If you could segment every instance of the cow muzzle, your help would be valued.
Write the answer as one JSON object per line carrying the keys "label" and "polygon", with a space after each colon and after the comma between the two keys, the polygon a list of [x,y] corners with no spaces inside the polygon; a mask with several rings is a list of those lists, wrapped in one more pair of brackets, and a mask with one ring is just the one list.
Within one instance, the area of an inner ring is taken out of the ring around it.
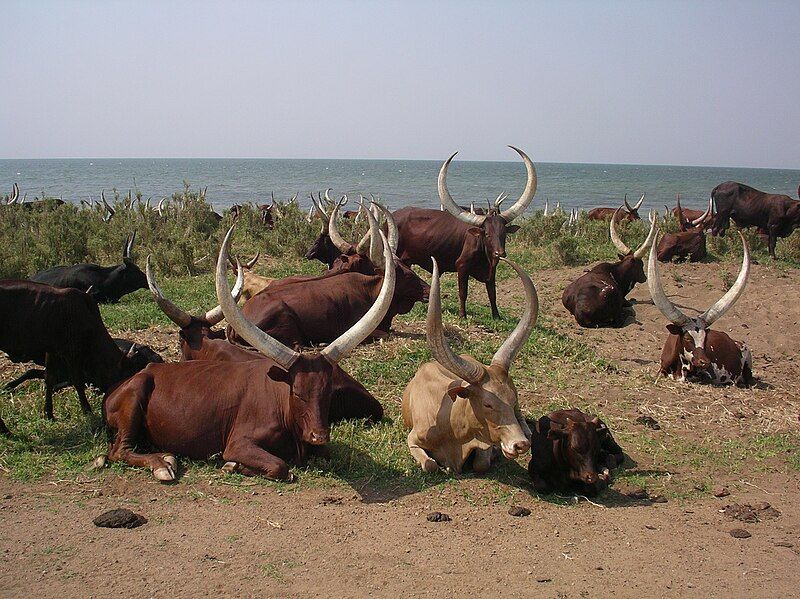
{"label": "cow muzzle", "polygon": [[530,448],[530,442],[525,439],[515,441],[509,445],[501,442],[501,448],[503,453],[506,458],[513,459],[527,452]]}
{"label": "cow muzzle", "polygon": [[330,437],[330,431],[312,431],[306,434],[306,442],[313,445],[321,445],[325,444],[329,441]]}
{"label": "cow muzzle", "polygon": [[707,369],[711,363],[708,357],[704,352],[700,352],[696,351],[692,353],[692,358],[691,362],[693,367],[703,370]]}

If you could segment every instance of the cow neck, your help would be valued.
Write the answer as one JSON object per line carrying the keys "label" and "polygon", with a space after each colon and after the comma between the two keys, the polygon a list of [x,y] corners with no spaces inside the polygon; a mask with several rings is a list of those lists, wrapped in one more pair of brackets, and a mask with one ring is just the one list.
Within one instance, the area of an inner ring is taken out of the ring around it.
{"label": "cow neck", "polygon": [[[457,397],[450,412],[450,423],[458,441],[464,442],[477,437],[482,441],[490,443],[490,441],[480,438],[480,434],[482,433],[483,425],[478,419],[470,402],[469,398]],[[449,396],[445,401],[450,401]]]}
{"label": "cow neck", "polygon": [[628,274],[623,266],[625,261],[621,260],[618,262],[611,265],[610,272],[612,277],[622,291],[623,292],[623,296],[628,294],[635,287],[635,280]]}

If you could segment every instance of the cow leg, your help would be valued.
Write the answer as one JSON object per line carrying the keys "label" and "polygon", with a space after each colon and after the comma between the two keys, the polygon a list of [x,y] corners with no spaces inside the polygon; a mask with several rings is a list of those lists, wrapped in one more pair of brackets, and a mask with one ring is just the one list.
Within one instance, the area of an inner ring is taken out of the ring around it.
{"label": "cow leg", "polygon": [[79,398],[79,402],[83,412],[86,415],[92,415],[93,413],[91,406],[88,401],[86,395],[85,389],[85,385],[82,381],[78,381],[72,383],[74,387]]}
{"label": "cow leg", "polygon": [[464,318],[466,317],[466,302],[468,291],[468,282],[469,274],[466,268],[461,268],[457,273],[459,300],[459,317]]}
{"label": "cow leg", "polygon": [[770,227],[768,234],[768,247],[769,255],[772,259],[776,259],[775,249],[776,249],[777,236],[774,228]]}
{"label": "cow leg", "polygon": [[294,477],[289,470],[289,466],[285,461],[261,448],[251,441],[246,439],[239,439],[233,441],[225,450],[222,457],[226,462],[224,470],[228,472],[238,472],[247,476],[261,476],[275,480],[292,482]]}
{"label": "cow leg", "polygon": [[329,415],[329,421],[332,423],[341,421],[346,419],[363,418],[375,423],[379,422],[383,417],[384,411],[382,405],[372,396],[367,393],[351,393],[342,392],[334,394],[331,400]]}
{"label": "cow leg", "polygon": [[41,379],[45,379],[45,370],[41,369],[29,369],[20,376],[7,383],[4,387],[5,390],[12,390],[23,383],[29,380]]}
{"label": "cow leg", "polygon": [[[57,378],[53,373],[53,368],[45,368],[45,394],[44,411],[45,417],[50,420],[54,420],[53,405],[53,400],[54,386],[58,383]],[[48,356],[46,363],[50,361]]]}
{"label": "cow leg", "polygon": [[500,316],[497,305],[496,296],[496,279],[494,274],[485,284],[491,308],[493,318],[500,318]]}
{"label": "cow leg", "polygon": [[478,448],[474,448],[473,461],[473,469],[476,474],[485,474],[490,468],[496,455],[495,447],[490,447],[486,449]]}
{"label": "cow leg", "polygon": [[410,452],[412,456],[420,465],[424,472],[431,473],[436,472],[439,468],[435,460],[431,458],[424,448],[419,445],[419,438],[413,429],[408,436],[407,441]]}

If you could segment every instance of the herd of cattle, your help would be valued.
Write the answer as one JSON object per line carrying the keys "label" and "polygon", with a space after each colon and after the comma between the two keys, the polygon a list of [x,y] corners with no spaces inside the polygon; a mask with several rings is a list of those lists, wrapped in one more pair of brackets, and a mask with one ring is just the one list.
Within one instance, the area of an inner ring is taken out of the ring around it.
{"label": "herd of cattle", "polygon": [[[529,424],[522,414],[509,368],[535,327],[539,311],[537,291],[527,272],[506,257],[506,237],[520,228],[513,222],[530,206],[537,189],[536,167],[524,152],[515,148],[526,166],[527,184],[518,200],[503,210],[503,195],[485,209],[457,205],[447,188],[447,171],[455,153],[442,165],[437,183],[442,210],[406,207],[392,213],[375,200],[347,216],[365,216],[370,229],[359,241],[346,241],[339,231],[340,210],[346,201],[314,196],[310,218],[319,217],[322,227],[305,258],[321,260],[328,268],[320,275],[272,279],[252,273],[258,255],[244,265],[230,255],[236,222],[224,237],[216,265],[217,305],[202,315],[187,313],[162,293],[149,259],[143,273],[131,257],[135,234],[126,241],[122,264],[109,267],[87,264],[53,267],[24,280],[0,280],[0,348],[14,362],[34,362],[44,368],[30,370],[5,386],[8,390],[32,378],[45,379],[45,416],[53,418],[53,392],[74,385],[84,412],[92,412],[84,391],[88,383],[105,394],[102,411],[111,439],[103,459],[150,469],[157,480],[174,481],[178,468],[177,455],[200,459],[221,454],[226,471],[290,481],[289,463],[301,464],[329,441],[330,424],[346,419],[382,420],[384,407],[364,386],[341,368],[340,361],[365,340],[385,337],[395,315],[408,313],[417,302],[427,302],[426,338],[434,360],[421,365],[401,396],[410,454],[424,471],[486,471],[501,454],[511,460],[532,451],[528,468],[535,487],[542,492],[572,488],[591,495],[604,488],[624,455],[603,421],[575,409],[555,411]],[[728,181],[714,188],[706,211],[673,210],[681,231],[659,238],[656,212],[650,212],[650,230],[642,245],[632,250],[621,240],[617,226],[621,220],[638,220],[644,196],[634,205],[593,209],[584,218],[609,220],[610,238],[619,251],[619,261],[599,264],[566,287],[562,301],[581,327],[623,326],[632,308],[626,297],[636,284],[647,282],[654,302],[669,322],[659,370],[674,379],[750,385],[753,363],[747,346],[710,327],[743,295],[750,268],[750,252],[743,236],[743,261],[737,280],[721,299],[698,317],[687,316],[667,297],[661,285],[657,261],[700,260],[705,256],[705,231],[723,235],[732,218],[739,227],[756,226],[766,237],[773,257],[776,238],[788,236],[800,222],[800,202]],[[525,292],[525,310],[517,325],[487,365],[450,349],[442,321],[440,273],[457,273],[460,317],[465,317],[469,277],[485,283],[493,316],[498,316],[495,276],[502,261],[515,271]],[[101,319],[98,302],[117,302],[124,294],[147,288],[158,306],[178,327],[181,361],[167,364],[148,347],[111,337]],[[281,213],[275,202],[263,210],[265,225]],[[412,270],[414,264],[433,274],[430,285]],[[226,275],[230,264],[238,275],[232,290]],[[6,204],[21,203],[16,185]],[[225,318],[227,328],[214,328]],[[1,419],[0,431],[9,434]]]}

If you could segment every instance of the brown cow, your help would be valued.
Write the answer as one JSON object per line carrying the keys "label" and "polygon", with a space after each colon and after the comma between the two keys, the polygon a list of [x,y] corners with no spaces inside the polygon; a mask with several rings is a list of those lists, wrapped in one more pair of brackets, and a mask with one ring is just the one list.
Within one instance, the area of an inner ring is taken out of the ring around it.
{"label": "brown cow", "polygon": [[498,318],[495,273],[499,259],[506,256],[505,244],[507,235],[515,232],[520,228],[510,223],[523,213],[532,201],[536,192],[537,178],[535,167],[529,158],[522,150],[509,146],[522,157],[527,173],[527,184],[520,197],[511,208],[501,211],[502,194],[495,200],[495,204],[485,215],[473,214],[457,205],[450,194],[446,182],[447,171],[455,153],[441,167],[438,180],[438,189],[440,200],[447,212],[411,207],[400,209],[394,213],[400,233],[398,256],[402,262],[410,266],[416,264],[431,273],[433,257],[438,262],[442,272],[456,272],[458,277],[459,299],[459,315],[466,318],[466,302],[469,277],[485,283],[493,317]]}
{"label": "brown cow", "polygon": [[468,355],[456,356],[445,338],[442,320],[438,262],[434,257],[430,300],[428,308],[426,333],[429,347],[435,360],[422,365],[405,389],[402,400],[402,415],[405,426],[411,429],[407,439],[411,454],[425,472],[433,472],[441,468],[458,474],[472,455],[474,471],[482,473],[489,469],[499,450],[508,458],[513,459],[530,449],[530,431],[520,411],[516,389],[509,373],[510,365],[530,335],[538,315],[538,298],[536,290],[528,275],[516,264],[502,257],[516,271],[522,282],[526,297],[526,310],[517,326],[493,357],[488,367]]}
{"label": "brown cow", "polygon": [[683,208],[680,201],[680,194],[676,195],[676,205],[671,211],[672,216],[677,220],[681,231],[684,231],[696,226],[701,226],[704,228],[712,227],[714,221],[713,206],[713,199],[709,197],[707,210],[695,210]]}
{"label": "brown cow", "polygon": [[701,315],[693,318],[687,316],[667,298],[661,283],[655,253],[651,252],[648,264],[648,283],[654,303],[670,322],[667,328],[670,334],[665,343],[661,357],[660,373],[678,381],[703,380],[718,384],[750,385],[752,381],[752,354],[745,343],[731,339],[726,333],[709,329],[711,325],[728,311],[741,296],[745,289],[750,267],[750,252],[743,235],[739,232],[743,245],[743,263],[736,281],[723,297]]}
{"label": "brown cow", "polygon": [[[376,244],[371,244],[371,263],[377,267],[374,275],[367,275],[357,272],[331,273],[317,277],[295,280],[277,281],[243,305],[243,313],[260,328],[285,344],[296,348],[329,342],[340,335],[365,313],[379,292],[384,276],[382,255],[378,252]],[[393,262],[397,282],[390,307],[373,335],[382,337],[389,332],[394,315],[408,313],[417,301],[428,301],[429,286],[408,267],[399,262]],[[229,327],[228,339],[234,342],[243,342],[237,333]],[[378,231],[377,223],[370,211],[366,211],[372,230]]]}
{"label": "brown cow", "polygon": [[707,256],[706,245],[706,238],[704,228],[711,217],[713,221],[712,204],[710,198],[708,209],[693,220],[688,220],[678,200],[675,215],[679,223],[680,231],[676,233],[665,233],[657,246],[657,257],[659,261],[664,262],[688,260],[690,262],[700,262]]}
{"label": "brown cow", "polygon": [[[216,276],[217,297],[226,319],[254,347],[277,364],[264,360],[241,362],[196,361],[150,366],[109,394],[104,402],[104,412],[110,429],[116,433],[106,457],[112,461],[123,461],[133,466],[150,468],[156,479],[167,482],[175,479],[177,468],[176,454],[202,459],[220,452],[225,463],[224,470],[291,481],[288,462],[303,463],[311,451],[329,440],[329,407],[331,399],[341,384],[353,380],[337,364],[364,339],[384,317],[391,301],[395,281],[392,254],[385,237],[381,234],[387,271],[382,288],[374,304],[354,326],[320,352],[298,353],[261,331],[245,318],[232,298],[226,277],[226,264],[233,226],[224,239],[217,263]],[[146,438],[155,449],[156,453],[137,453],[133,449],[140,438]]]}
{"label": "brown cow", "polygon": [[[724,234],[732,218],[739,228],[754,226],[762,233],[767,235],[769,254],[774,260],[777,237],[788,237],[800,223],[800,203],[786,195],[765,193],[743,184],[731,181],[727,181],[714,188],[711,194],[717,208],[717,213],[711,235]],[[798,187],[798,196],[800,196],[800,187]]]}
{"label": "brown cow", "polygon": [[611,219],[610,226],[611,239],[619,251],[619,262],[613,264],[606,262],[600,263],[566,287],[562,295],[562,304],[575,318],[578,324],[583,327],[622,327],[627,319],[627,310],[631,305],[626,296],[636,284],[645,282],[644,265],[642,257],[652,243],[655,235],[656,217],[654,212],[650,214],[651,224],[650,232],[641,246],[633,251],[620,240],[615,227],[616,215]]}
{"label": "brown cow", "polygon": [[618,215],[619,209],[607,207],[597,207],[590,210],[586,213],[586,218],[590,220],[607,220],[613,216],[617,221],[625,220],[630,221],[639,220],[640,218],[638,211],[644,200],[645,194],[642,195],[636,205],[631,207],[627,200],[627,194],[624,195],[624,204],[625,212]]}
{"label": "brown cow", "polygon": [[527,468],[535,489],[539,493],[546,493],[576,491],[580,494],[594,496],[607,486],[611,476],[611,469],[621,464],[624,459],[623,451],[615,441],[608,428],[598,417],[592,417],[575,408],[555,411],[539,419],[533,426],[531,442],[532,457]]}

